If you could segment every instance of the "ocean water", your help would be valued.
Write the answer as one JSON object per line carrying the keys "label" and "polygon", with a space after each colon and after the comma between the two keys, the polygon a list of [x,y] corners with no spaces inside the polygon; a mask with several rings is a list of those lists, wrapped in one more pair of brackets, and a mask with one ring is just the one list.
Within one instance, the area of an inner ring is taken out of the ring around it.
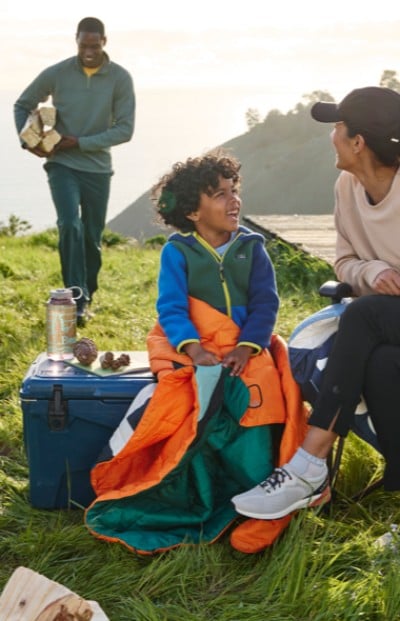
{"label": "ocean water", "polygon": [[[108,214],[108,220],[116,216],[152,186],[176,161],[198,155],[225,142],[246,131],[245,113],[259,95],[233,89],[214,90],[147,90],[137,93],[136,129],[132,142],[112,148],[114,168]],[[32,226],[32,231],[38,231],[55,226],[55,215],[43,166],[44,161],[21,149],[15,131],[12,108],[18,93],[0,93],[0,128],[2,139],[2,173],[0,181],[0,222],[7,223],[11,214],[28,221]]]}

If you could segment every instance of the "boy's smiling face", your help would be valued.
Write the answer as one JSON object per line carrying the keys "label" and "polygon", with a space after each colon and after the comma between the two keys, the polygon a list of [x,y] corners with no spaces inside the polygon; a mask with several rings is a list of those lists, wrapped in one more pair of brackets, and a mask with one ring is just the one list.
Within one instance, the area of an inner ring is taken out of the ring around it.
{"label": "boy's smiling face", "polygon": [[211,196],[205,193],[201,193],[198,209],[187,216],[194,224],[197,232],[213,247],[217,247],[225,243],[230,239],[231,233],[238,229],[241,204],[238,187],[232,179],[226,179],[220,175],[217,189],[211,189]]}

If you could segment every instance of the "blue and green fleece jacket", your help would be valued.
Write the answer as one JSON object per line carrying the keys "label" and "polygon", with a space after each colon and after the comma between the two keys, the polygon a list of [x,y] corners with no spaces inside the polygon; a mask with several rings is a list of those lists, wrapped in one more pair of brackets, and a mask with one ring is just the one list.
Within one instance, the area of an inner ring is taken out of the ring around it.
{"label": "blue and green fleece jacket", "polygon": [[43,70],[24,91],[15,103],[14,108],[15,125],[19,134],[29,115],[41,102],[45,102],[50,96],[57,111],[55,129],[62,135],[78,137],[79,147],[55,152],[47,160],[78,170],[99,173],[112,173],[112,165],[110,147],[130,141],[134,131],[135,99],[132,77],[127,70],[110,60],[107,54],[104,54],[104,63],[98,71],[89,77],[85,74],[78,56],[71,57]]}
{"label": "blue and green fleece jacket", "polygon": [[189,315],[189,296],[206,302],[219,311],[226,313],[241,329],[238,345],[250,345],[257,352],[269,346],[279,306],[274,268],[265,247],[263,236],[240,225],[236,236],[222,256],[196,233],[175,233],[171,235],[162,250],[158,286],[157,310],[160,324],[170,343],[179,351],[187,343],[200,341],[200,335]]}

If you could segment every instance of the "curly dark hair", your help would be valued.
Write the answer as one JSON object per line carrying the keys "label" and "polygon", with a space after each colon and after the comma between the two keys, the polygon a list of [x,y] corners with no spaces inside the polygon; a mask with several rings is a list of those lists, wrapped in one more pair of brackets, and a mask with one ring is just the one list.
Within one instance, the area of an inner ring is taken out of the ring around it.
{"label": "curly dark hair", "polygon": [[200,200],[200,194],[205,193],[210,196],[219,186],[219,177],[232,180],[236,188],[240,188],[240,177],[239,172],[241,165],[237,159],[224,151],[218,150],[200,157],[190,158],[183,162],[176,162],[169,173],[162,176],[158,183],[153,186],[150,193],[151,199],[155,205],[158,215],[165,224],[172,226],[183,232],[189,232],[195,230],[194,223],[186,217],[198,209]]}

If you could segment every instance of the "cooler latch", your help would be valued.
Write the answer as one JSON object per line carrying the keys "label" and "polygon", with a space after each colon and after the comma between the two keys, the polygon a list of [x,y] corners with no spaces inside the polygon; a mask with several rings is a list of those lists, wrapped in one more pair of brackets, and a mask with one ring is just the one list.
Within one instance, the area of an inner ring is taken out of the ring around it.
{"label": "cooler latch", "polygon": [[65,428],[68,414],[68,410],[67,401],[63,399],[62,385],[55,384],[53,387],[53,393],[52,397],[49,401],[48,414],[48,424],[51,431],[60,431]]}

